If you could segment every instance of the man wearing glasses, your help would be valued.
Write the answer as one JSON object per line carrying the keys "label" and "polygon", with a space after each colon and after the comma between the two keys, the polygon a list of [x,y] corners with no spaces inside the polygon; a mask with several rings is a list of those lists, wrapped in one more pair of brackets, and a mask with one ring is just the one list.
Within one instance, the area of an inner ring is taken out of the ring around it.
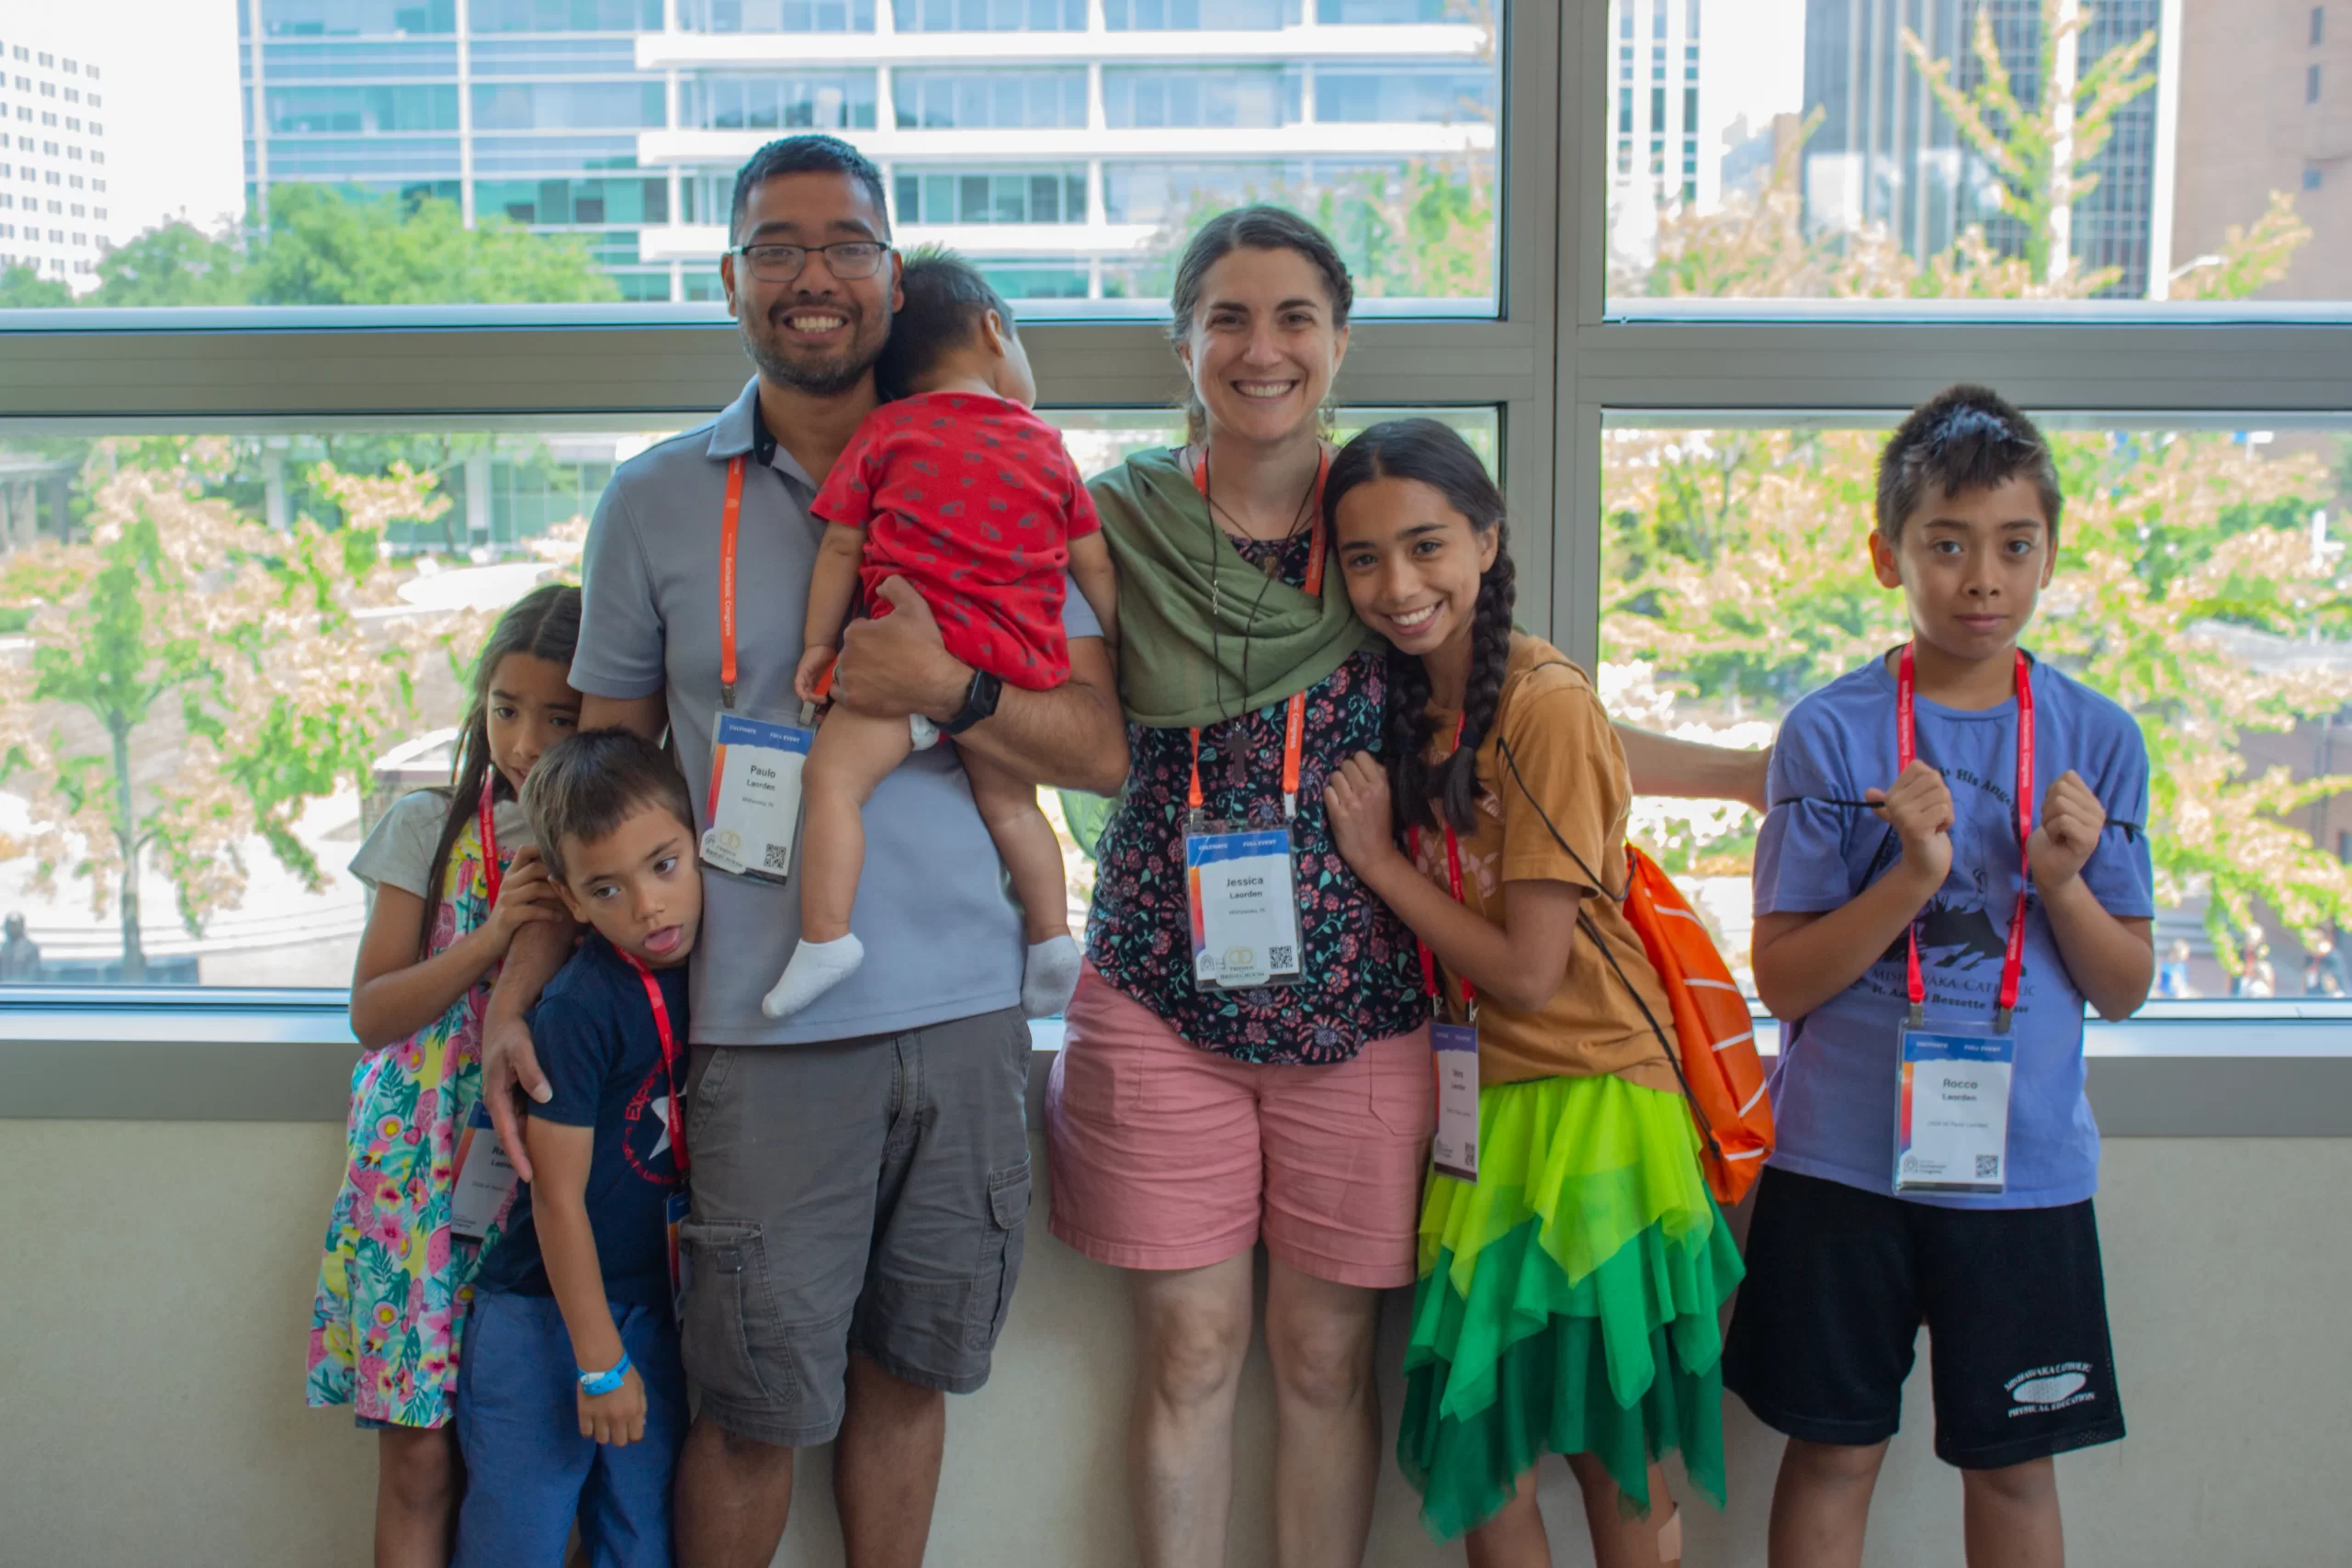
{"label": "man wearing glasses", "polygon": [[[789,1511],[795,1449],[838,1439],[834,1482],[851,1568],[918,1568],[939,1477],[946,1393],[980,1386],[1017,1278],[1030,1185],[1024,1112],[1029,1033],[1018,1008],[1023,932],[955,755],[945,747],[914,754],[878,787],[866,809],[867,863],[853,924],[868,955],[860,972],[788,1021],[768,1021],[758,1003],[799,937],[797,888],[705,864],[705,931],[693,963],[684,1147],[693,1210],[681,1229],[685,1365],[704,1395],[678,1471],[677,1545],[684,1568],[763,1568],[778,1546]],[[808,584],[822,525],[806,509],[876,396],[871,369],[890,331],[899,275],[879,172],[844,141],[809,134],[771,142],[738,173],[722,281],[757,377],[718,418],[623,465],[600,502],[586,547],[583,619],[571,682],[583,694],[582,728],[619,725],[653,738],[667,728],[697,801],[710,800],[718,715],[790,725]],[[1067,595],[1071,679],[1046,693],[1002,687],[947,655],[929,610],[910,590],[888,617],[850,628],[837,671],[833,700],[882,717],[922,713],[967,746],[1042,783],[1109,794],[1125,773],[1125,735],[1099,627],[1078,592]],[[539,1082],[520,1014],[560,954],[516,945],[486,1026],[485,1094],[521,1167],[512,1086]]]}

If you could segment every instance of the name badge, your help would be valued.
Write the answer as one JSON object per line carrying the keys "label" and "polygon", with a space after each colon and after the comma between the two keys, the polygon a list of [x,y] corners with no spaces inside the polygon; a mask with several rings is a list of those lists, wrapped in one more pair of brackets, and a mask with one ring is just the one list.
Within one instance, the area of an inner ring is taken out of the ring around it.
{"label": "name badge", "polygon": [[680,1227],[688,1218],[690,1212],[690,1194],[685,1189],[682,1188],[668,1196],[665,1207],[667,1257],[674,1320],[683,1324],[685,1294],[688,1281],[686,1260],[680,1245]]}
{"label": "name badge", "polygon": [[1997,1194],[2006,1190],[2006,1137],[2015,1046],[2013,1038],[1980,1026],[1904,1027],[1900,1039],[1894,1186],[1897,1191],[1937,1191]]}
{"label": "name badge", "polygon": [[1299,952],[1299,926],[1292,838],[1288,829],[1231,829],[1205,823],[1185,837],[1185,849],[1196,987],[1205,991],[1298,984],[1303,978]]}
{"label": "name badge", "polygon": [[1441,1022],[1430,1025],[1437,1079],[1437,1122],[1432,1142],[1432,1163],[1440,1173],[1474,1185],[1477,1182],[1479,1109],[1478,1041],[1476,1025]]}
{"label": "name badge", "polygon": [[460,1134],[456,1155],[457,1178],[451,1199],[451,1229],[457,1235],[478,1241],[484,1238],[505,1214],[518,1185],[518,1176],[492,1126],[485,1105],[478,1101]]}
{"label": "name badge", "polygon": [[779,883],[788,878],[800,809],[802,772],[814,735],[804,727],[763,722],[721,711],[716,726],[706,829],[700,841],[703,863],[737,876]]}

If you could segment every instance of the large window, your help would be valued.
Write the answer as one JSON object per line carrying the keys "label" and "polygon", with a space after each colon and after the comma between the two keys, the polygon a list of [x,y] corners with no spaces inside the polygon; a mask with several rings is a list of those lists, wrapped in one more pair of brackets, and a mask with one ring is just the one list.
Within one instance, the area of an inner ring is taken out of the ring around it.
{"label": "large window", "polygon": [[992,70],[900,71],[894,74],[897,122],[899,129],[1083,129],[1087,123],[1087,73],[1082,70],[1034,71],[1001,68]]}
{"label": "large window", "polygon": [[[401,794],[447,782],[467,660],[501,609],[542,581],[573,578],[589,516],[616,467],[666,434],[578,429],[535,432],[328,430],[293,434],[0,439],[0,744],[15,761],[0,789],[0,919],[23,927],[4,951],[10,983],[340,987],[347,982],[368,912],[367,891],[345,870],[361,839]],[[1048,411],[1086,475],[1182,436],[1182,417],[1168,410]],[[1493,463],[1500,442],[1494,410],[1446,412]],[[1080,919],[1092,870],[1073,842],[1068,850]],[[1339,423],[1341,435],[1396,411],[1350,410]]]}
{"label": "large window", "polygon": [[[2146,741],[2154,778],[2148,835],[2158,874],[2157,938],[2172,996],[2346,994],[2352,980],[2335,953],[2352,901],[2352,647],[2340,640],[2352,611],[2341,536],[2347,438],[2324,430],[2088,426],[2063,418],[2051,432],[2066,494],[2056,575],[2026,640],[2040,657],[2132,710]],[[1874,462],[1886,429],[1833,421],[1797,427],[1611,427],[1603,438],[1602,686],[1622,715],[1692,738],[1762,745],[1798,699],[1907,637],[1901,594],[1879,587],[1869,568]],[[1687,878],[1736,959],[1746,962],[1755,818],[1742,808],[1645,801],[1639,829],[1671,870]]]}
{"label": "large window", "polygon": [[[1186,235],[1223,204],[1264,200],[1308,213],[1334,231],[1373,312],[1502,315],[1504,49],[1512,22],[1504,0],[1304,4],[1304,0],[238,0],[143,25],[129,0],[90,0],[126,9],[105,51],[110,94],[53,62],[0,74],[0,117],[12,125],[7,195],[25,170],[77,225],[0,219],[0,305],[481,303],[511,298],[521,276],[533,302],[578,306],[716,299],[725,204],[704,201],[764,141],[802,130],[840,134],[877,161],[889,189],[925,193],[899,222],[1069,227],[987,257],[1026,301],[1060,317],[1119,315],[1162,287]],[[598,181],[618,170],[662,181],[666,201],[608,210],[616,232],[584,251],[557,220],[516,217],[515,183]],[[300,254],[284,265],[268,257],[335,232],[383,253],[443,256],[426,282]],[[987,165],[995,180],[986,198],[940,203],[935,176]],[[1557,7],[1538,7],[1526,25],[1551,35]],[[521,269],[503,265],[536,244],[543,254]],[[1082,197],[1058,194],[1071,170]]]}
{"label": "large window", "polygon": [[1611,292],[1628,311],[1690,296],[1928,301],[1996,299],[2039,301],[2042,310],[2097,301],[2163,302],[2211,311],[2236,301],[2352,298],[2346,245],[2352,97],[2333,96],[2321,63],[2331,49],[2295,15],[2256,17],[2240,0],[1969,0],[1890,6],[1872,0],[1611,0],[1608,76],[1609,131],[1599,159],[1610,186]]}

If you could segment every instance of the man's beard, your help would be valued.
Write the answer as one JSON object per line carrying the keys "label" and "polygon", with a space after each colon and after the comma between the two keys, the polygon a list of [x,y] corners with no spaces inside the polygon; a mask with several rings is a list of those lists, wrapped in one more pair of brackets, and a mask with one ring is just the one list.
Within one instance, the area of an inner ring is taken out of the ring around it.
{"label": "man's beard", "polygon": [[755,333],[750,321],[742,324],[741,333],[747,353],[764,378],[779,385],[817,397],[835,397],[856,388],[877,360],[887,341],[887,319],[884,336],[868,346],[854,340],[840,357],[808,361],[788,358],[775,341]]}

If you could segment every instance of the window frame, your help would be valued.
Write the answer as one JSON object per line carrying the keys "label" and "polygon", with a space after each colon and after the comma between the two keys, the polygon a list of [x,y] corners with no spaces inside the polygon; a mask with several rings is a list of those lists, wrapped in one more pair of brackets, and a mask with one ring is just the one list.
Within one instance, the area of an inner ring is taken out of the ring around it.
{"label": "window frame", "polygon": [[[1657,418],[1755,423],[1897,415],[1953,379],[1986,379],[2037,413],[2121,422],[2242,415],[2255,421],[2341,422],[2352,409],[2352,306],[2321,304],[2217,312],[1973,310],[1942,315],[1750,301],[1612,314],[1606,294],[1606,214],[1614,87],[1607,0],[1517,0],[1504,15],[1498,316],[1472,318],[1358,316],[1339,391],[1352,405],[1493,406],[1498,412],[1503,487],[1517,518],[1523,621],[1588,665],[1599,656],[1601,540],[1600,447],[1603,424]],[[644,302],[612,305],[0,312],[0,423],[32,434],[311,430],[324,424],[526,430],[549,419],[646,428],[642,421],[709,417],[751,374],[722,307]],[[1162,321],[1156,317],[1037,320],[1023,332],[1041,384],[1057,407],[1170,408],[1182,389]],[[332,992],[244,993],[246,1003],[317,1009]],[[78,1006],[153,1007],[154,999],[82,993]]]}

